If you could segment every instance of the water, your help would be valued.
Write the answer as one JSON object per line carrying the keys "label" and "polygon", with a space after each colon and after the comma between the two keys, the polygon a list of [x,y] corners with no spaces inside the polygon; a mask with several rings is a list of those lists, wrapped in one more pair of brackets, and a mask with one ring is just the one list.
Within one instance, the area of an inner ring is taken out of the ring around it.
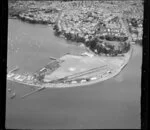
{"label": "water", "polygon": [[[62,129],[71,128],[89,128],[93,129],[114,128],[140,128],[140,107],[141,85],[141,74],[142,52],[142,48],[139,46],[134,46],[134,53],[131,59],[128,64],[125,68],[118,76],[103,82],[88,86],[72,88],[58,89],[47,89],[32,95],[22,100],[20,97],[34,89],[17,83],[7,82],[7,88],[12,88],[12,93],[15,92],[17,96],[13,99],[10,99],[10,92],[7,93],[6,109],[6,128],[21,128],[44,129],[58,128]],[[47,26],[39,25],[34,25],[22,22],[18,20],[13,20],[9,19],[8,32],[8,70],[12,69],[14,66],[18,65],[22,72],[28,71],[29,72],[33,72],[35,71],[44,65],[49,61],[48,56],[58,57],[57,58],[67,52],[74,51],[81,51],[85,50],[70,44],[65,40],[60,38],[55,37],[51,28]]]}

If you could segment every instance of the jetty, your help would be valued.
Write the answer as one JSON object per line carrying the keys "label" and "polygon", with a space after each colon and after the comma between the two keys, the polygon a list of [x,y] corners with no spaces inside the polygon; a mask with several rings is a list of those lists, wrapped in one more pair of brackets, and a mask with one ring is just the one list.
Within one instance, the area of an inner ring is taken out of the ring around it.
{"label": "jetty", "polygon": [[49,59],[53,60],[57,60],[57,58],[50,56]]}
{"label": "jetty", "polygon": [[11,73],[15,72],[19,70],[19,67],[17,66],[10,71],[8,72]]}
{"label": "jetty", "polygon": [[40,91],[45,89],[45,87],[41,87],[37,89],[36,90],[26,94],[20,98],[24,98],[33,94]]}

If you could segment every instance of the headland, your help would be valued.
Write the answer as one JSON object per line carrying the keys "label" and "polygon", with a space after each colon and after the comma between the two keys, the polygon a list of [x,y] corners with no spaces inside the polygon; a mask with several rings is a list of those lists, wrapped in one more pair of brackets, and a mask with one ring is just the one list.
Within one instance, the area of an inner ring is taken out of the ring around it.
{"label": "headland", "polygon": [[34,24],[42,24],[51,25],[54,31],[54,35],[58,37],[64,38],[67,40],[82,44],[90,51],[78,55],[68,54],[63,56],[58,59],[54,60],[46,65],[36,72],[30,75],[19,74],[11,72],[8,72],[7,79],[13,81],[24,84],[34,86],[48,88],[61,88],[87,85],[103,81],[113,77],[118,74],[125,67],[129,60],[131,56],[132,52],[132,45],[138,42],[141,44],[143,32],[142,31],[143,27],[142,23],[143,19],[142,11],[143,13],[142,3],[133,1],[133,2],[126,3],[125,1],[118,2],[106,1],[108,2],[92,1],[84,2],[78,1],[45,1],[41,2],[35,1],[18,1],[14,2],[9,2],[9,16],[14,17],[23,21],[28,22]]}

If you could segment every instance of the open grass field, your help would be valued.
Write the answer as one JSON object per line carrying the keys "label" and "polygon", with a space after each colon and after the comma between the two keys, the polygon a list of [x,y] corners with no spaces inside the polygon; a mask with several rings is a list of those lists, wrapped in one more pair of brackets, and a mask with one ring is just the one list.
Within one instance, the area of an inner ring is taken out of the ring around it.
{"label": "open grass field", "polygon": [[87,78],[93,76],[93,75],[95,76],[99,74],[99,75],[108,71],[111,71],[116,70],[122,66],[125,62],[127,60],[126,57],[116,57],[112,58],[112,59],[108,57],[104,57],[92,56],[93,57],[85,56],[80,56],[70,55],[66,55],[60,58],[60,59],[65,61],[60,65],[62,66],[53,72],[53,73],[45,75],[45,76],[44,80],[48,82],[49,81],[61,78],[68,77],[72,79],[84,78],[87,77]]}
{"label": "open grass field", "polygon": [[[102,57],[92,55],[90,56],[83,56],[77,55],[79,56],[69,54],[65,55],[59,59],[63,61],[60,65],[60,67],[56,69],[56,70],[49,74],[50,73],[45,73],[43,81],[46,83],[42,84],[35,84],[35,86],[51,88],[69,87],[82,86],[95,83],[100,82],[107,79],[111,78],[119,73],[124,67],[128,62],[132,51],[127,52],[124,56],[118,57],[112,57],[112,59],[109,57],[102,56]],[[16,76],[21,76],[16,74],[15,75],[13,79],[11,75],[9,79],[9,74],[8,76],[8,80],[12,80],[16,82],[19,82],[24,84],[33,85],[34,87],[34,82],[33,84],[26,81],[26,84],[23,80],[23,82],[19,81],[18,80]],[[61,78],[65,78],[64,80],[60,80]]]}
{"label": "open grass field", "polygon": [[106,62],[105,62],[99,58],[97,57],[90,57],[86,56],[88,57],[79,56],[67,55],[61,58],[61,59],[66,61],[62,63],[60,68],[59,68],[50,75],[46,75],[45,78],[50,80],[51,78],[51,80],[57,78],[62,78],[66,76],[78,73],[89,70],[95,68],[102,66],[107,65]]}

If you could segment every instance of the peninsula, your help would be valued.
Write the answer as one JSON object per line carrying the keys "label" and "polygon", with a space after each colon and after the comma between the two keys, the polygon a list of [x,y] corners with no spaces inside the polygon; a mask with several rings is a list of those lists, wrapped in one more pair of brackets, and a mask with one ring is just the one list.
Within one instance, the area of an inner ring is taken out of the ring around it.
{"label": "peninsula", "polygon": [[57,59],[53,58],[53,60],[49,63],[34,73],[30,74],[20,74],[12,71],[7,73],[7,79],[16,82],[28,85],[35,86],[42,88],[64,88],[69,87],[82,86],[91,84],[103,81],[111,78],[115,76],[120,73],[122,69],[126,66],[132,54],[132,45],[137,43],[142,44],[142,37],[143,33],[142,31],[143,27],[142,23],[143,19],[142,11],[143,13],[142,3],[139,1],[132,1],[128,2],[122,1],[118,2],[114,1],[104,1],[106,2],[98,1],[39,1],[16,1],[9,3],[9,16],[27,22],[34,24],[42,24],[51,25],[54,31],[54,35],[61,38],[75,42],[78,45],[84,45],[88,51],[77,55],[71,54],[67,54]]}

